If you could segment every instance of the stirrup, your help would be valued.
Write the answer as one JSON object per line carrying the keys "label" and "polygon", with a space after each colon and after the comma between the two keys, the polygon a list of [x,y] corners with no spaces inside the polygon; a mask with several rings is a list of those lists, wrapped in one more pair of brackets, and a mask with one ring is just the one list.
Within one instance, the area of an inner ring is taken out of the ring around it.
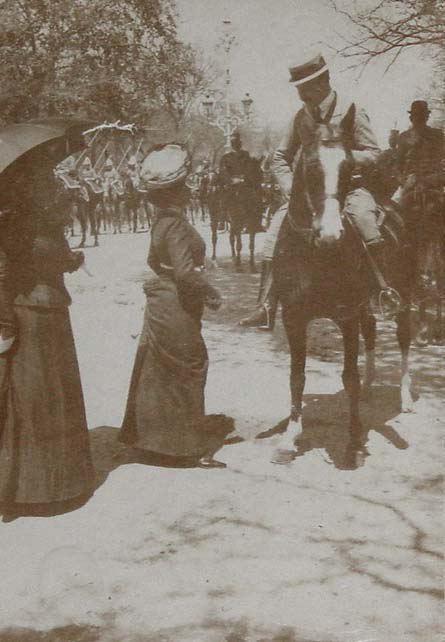
{"label": "stirrup", "polygon": [[389,286],[387,286],[380,290],[378,297],[378,306],[381,317],[385,320],[393,319],[400,311],[402,307],[402,300],[399,293],[393,288]]}

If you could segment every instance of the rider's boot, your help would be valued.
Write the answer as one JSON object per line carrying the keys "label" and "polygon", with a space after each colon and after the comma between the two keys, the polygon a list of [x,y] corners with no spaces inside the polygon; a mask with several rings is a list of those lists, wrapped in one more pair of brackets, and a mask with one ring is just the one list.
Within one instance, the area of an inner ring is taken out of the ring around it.
{"label": "rider's boot", "polygon": [[272,271],[272,261],[267,260],[262,262],[260,285],[257,307],[249,316],[240,320],[239,325],[246,327],[255,327],[262,330],[272,331],[274,327],[277,308],[278,306],[278,298],[273,288]]}
{"label": "rider's boot", "polygon": [[384,315],[391,317],[398,313],[401,303],[400,296],[394,289],[390,287],[386,280],[386,272],[385,249],[384,242],[380,242],[366,243],[370,278],[370,287],[371,297],[375,302],[378,309]]}

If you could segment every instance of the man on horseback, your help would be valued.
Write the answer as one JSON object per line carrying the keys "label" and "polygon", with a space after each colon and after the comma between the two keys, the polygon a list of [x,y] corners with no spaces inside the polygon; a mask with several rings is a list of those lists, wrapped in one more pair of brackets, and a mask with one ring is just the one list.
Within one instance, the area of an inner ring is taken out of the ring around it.
{"label": "man on horseback", "polygon": [[[378,207],[366,184],[366,178],[377,159],[380,151],[366,112],[355,103],[338,94],[331,86],[328,67],[322,55],[318,53],[300,64],[290,66],[290,81],[297,89],[300,99],[304,104],[291,121],[290,128],[273,156],[272,170],[280,186],[285,202],[275,216],[275,223],[268,233],[267,246],[273,247],[281,227],[281,223],[289,208],[295,208],[296,196],[302,192],[302,169],[309,170],[316,165],[321,144],[329,145],[341,140],[348,159],[344,164],[343,194],[326,194],[327,197],[338,197],[344,213],[355,227],[366,246],[371,266],[378,269],[382,252],[382,239],[377,222],[378,218]],[[240,325],[261,327],[271,330],[277,304],[277,300],[271,276],[272,266],[270,250],[263,265],[258,308],[251,316],[241,321]],[[319,229],[320,238],[330,238],[329,230]]]}
{"label": "man on horseback", "polygon": [[242,231],[246,227],[250,237],[250,265],[254,269],[254,242],[255,234],[258,230],[258,222],[256,218],[257,213],[254,206],[255,198],[253,183],[252,160],[248,152],[242,148],[241,135],[237,132],[231,138],[232,150],[223,155],[220,162],[220,178],[224,193],[224,201],[227,218],[230,224],[230,241],[232,248],[232,256],[236,258],[237,266],[240,266],[241,236]]}
{"label": "man on horseback", "polygon": [[[443,131],[430,127],[427,123],[430,113],[427,102],[422,100],[417,100],[412,103],[409,113],[412,126],[401,134],[398,147],[398,158],[402,188],[401,193],[401,206],[406,216],[408,230],[412,237],[416,258],[421,245],[431,239],[441,237],[445,235],[443,192],[445,184],[445,171],[444,164],[445,156]],[[423,289],[422,283],[426,284],[426,276],[421,274],[419,278],[420,291]]]}

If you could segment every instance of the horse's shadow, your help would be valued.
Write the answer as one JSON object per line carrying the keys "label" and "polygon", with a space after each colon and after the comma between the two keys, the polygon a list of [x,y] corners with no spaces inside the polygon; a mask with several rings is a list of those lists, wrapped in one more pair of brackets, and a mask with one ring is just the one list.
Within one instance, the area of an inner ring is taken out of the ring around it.
{"label": "horse's shadow", "polygon": [[[314,449],[323,449],[326,454],[326,460],[340,470],[348,470],[355,469],[362,465],[368,453],[366,447],[370,431],[378,432],[397,449],[407,449],[409,445],[388,422],[392,420],[400,414],[400,389],[396,386],[377,386],[372,388],[372,395],[368,401],[362,401],[360,407],[361,426],[352,431],[349,426],[349,410],[347,395],[342,391],[332,394],[309,394],[304,396],[303,421],[302,419],[303,431],[296,443],[296,457],[302,456]],[[287,417],[272,428],[257,435],[257,439],[264,439],[285,432],[288,421]]]}

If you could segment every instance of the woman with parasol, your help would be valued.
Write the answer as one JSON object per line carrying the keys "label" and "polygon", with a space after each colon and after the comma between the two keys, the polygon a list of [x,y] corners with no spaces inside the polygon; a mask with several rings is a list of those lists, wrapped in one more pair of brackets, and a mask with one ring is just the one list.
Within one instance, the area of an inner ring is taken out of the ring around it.
{"label": "woman with parasol", "polygon": [[9,302],[13,302],[16,333],[15,340],[2,363],[5,395],[2,401],[0,435],[0,506],[6,520],[22,515],[42,515],[63,512],[82,504],[94,490],[94,478],[80,377],[68,308],[71,300],[64,284],[63,273],[77,270],[84,261],[83,253],[71,251],[64,236],[67,209],[62,194],[58,189],[53,169],[60,160],[71,153],[70,138],[60,133],[54,140],[50,139],[21,155],[0,174],[1,190],[1,210],[9,212],[9,219],[2,235],[2,248],[7,261],[6,281],[9,287]]}
{"label": "woman with parasol", "polygon": [[232,420],[222,415],[204,415],[204,393],[208,363],[207,350],[201,334],[201,321],[204,305],[216,311],[221,304],[221,297],[204,276],[205,244],[196,230],[185,220],[184,209],[190,196],[185,182],[191,168],[187,150],[179,144],[168,144],[155,147],[144,160],[141,171],[141,178],[150,201],[157,208],[152,230],[148,264],[154,273],[144,285],[147,301],[142,331],[131,380],[124,420],[120,435],[121,441],[149,454],[161,456],[163,463],[208,467],[222,467],[226,465],[213,459],[213,455],[233,428]]}

